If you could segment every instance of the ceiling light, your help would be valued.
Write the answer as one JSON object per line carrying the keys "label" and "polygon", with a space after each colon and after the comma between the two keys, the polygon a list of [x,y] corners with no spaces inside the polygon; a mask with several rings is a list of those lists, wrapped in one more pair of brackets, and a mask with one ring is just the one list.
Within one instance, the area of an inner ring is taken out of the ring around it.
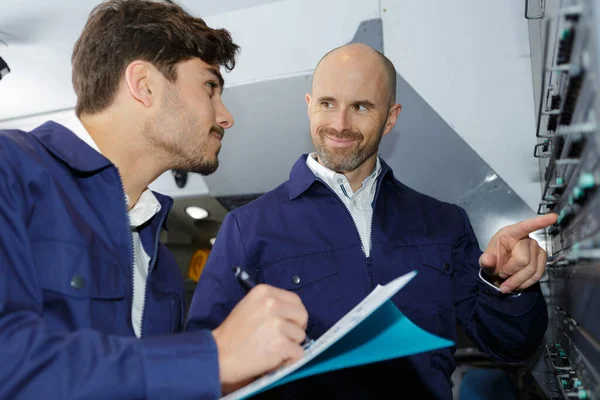
{"label": "ceiling light", "polygon": [[214,246],[214,245],[216,238],[217,237],[212,237],[214,238],[210,238],[209,241],[212,246]]}
{"label": "ceiling light", "polygon": [[209,214],[208,211],[203,208],[195,206],[190,206],[185,209],[186,213],[192,218],[197,220],[207,218]]}

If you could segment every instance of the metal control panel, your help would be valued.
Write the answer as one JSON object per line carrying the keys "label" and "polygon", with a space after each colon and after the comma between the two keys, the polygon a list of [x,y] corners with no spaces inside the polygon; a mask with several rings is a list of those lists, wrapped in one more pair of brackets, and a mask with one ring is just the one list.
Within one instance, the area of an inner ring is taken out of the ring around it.
{"label": "metal control panel", "polygon": [[530,19],[537,19],[543,34],[539,82],[536,134],[538,141],[532,154],[540,160],[542,180],[542,194],[537,214],[552,212],[559,214],[558,222],[547,230],[547,248],[549,255],[547,273],[541,284],[548,304],[549,326],[545,341],[545,353],[538,363],[555,379],[545,379],[543,383],[550,398],[600,399],[600,189],[600,66],[600,1],[596,0],[539,1],[542,10]]}

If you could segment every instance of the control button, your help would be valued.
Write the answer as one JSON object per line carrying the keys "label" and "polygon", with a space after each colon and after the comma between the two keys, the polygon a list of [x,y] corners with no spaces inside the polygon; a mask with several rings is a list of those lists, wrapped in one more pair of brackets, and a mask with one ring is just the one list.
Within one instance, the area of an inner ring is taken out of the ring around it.
{"label": "control button", "polygon": [[448,263],[444,263],[443,268],[445,269],[443,270],[449,271],[450,269],[450,264]]}
{"label": "control button", "polygon": [[292,283],[296,285],[300,283],[300,281],[301,281],[299,276],[296,275],[292,277]]}
{"label": "control button", "polygon": [[74,276],[73,276],[69,285],[75,289],[82,289],[85,285],[85,278],[81,276],[78,275]]}
{"label": "control button", "polygon": [[560,226],[563,226],[569,223],[572,219],[579,211],[582,207],[576,204],[572,204],[574,205],[569,205],[565,207],[561,210],[559,214],[558,221],[557,221]]}
{"label": "control button", "polygon": [[[577,186],[573,188],[572,195],[573,200],[577,201],[578,200],[582,199],[584,195],[584,191],[579,187]],[[569,204],[573,204],[572,202]]]}
{"label": "control button", "polygon": [[595,185],[595,179],[593,174],[589,173],[585,173],[580,176],[578,183],[579,187],[584,190],[590,189],[594,187]]}

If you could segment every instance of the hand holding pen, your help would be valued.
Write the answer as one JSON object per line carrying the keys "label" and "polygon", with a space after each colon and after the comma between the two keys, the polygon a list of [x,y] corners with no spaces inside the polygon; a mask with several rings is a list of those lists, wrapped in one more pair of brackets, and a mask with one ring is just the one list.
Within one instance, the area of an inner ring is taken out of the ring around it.
{"label": "hand holding pen", "polygon": [[[223,393],[229,392],[245,385],[260,376],[298,360],[304,356],[304,352],[300,344],[306,336],[308,314],[300,299],[295,293],[268,285],[259,284],[242,298],[229,314],[222,324],[212,331],[217,348],[220,375]],[[252,287],[253,282],[247,280],[248,287]]]}
{"label": "hand holding pen", "polygon": [[[246,290],[248,292],[253,289],[257,285],[247,272],[238,266],[232,266],[233,270],[236,277],[240,283]],[[301,345],[305,351],[314,342],[307,334]]]}

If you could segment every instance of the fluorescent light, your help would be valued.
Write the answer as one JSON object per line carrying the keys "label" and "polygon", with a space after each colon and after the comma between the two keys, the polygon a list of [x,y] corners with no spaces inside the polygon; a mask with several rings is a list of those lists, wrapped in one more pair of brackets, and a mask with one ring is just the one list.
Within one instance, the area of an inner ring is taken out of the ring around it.
{"label": "fluorescent light", "polygon": [[487,183],[491,182],[497,179],[498,177],[498,175],[494,173],[486,177],[484,181]]}
{"label": "fluorescent light", "polygon": [[212,237],[214,238],[210,238],[209,241],[212,246],[214,246],[214,245],[216,238],[217,237]]}
{"label": "fluorescent light", "polygon": [[207,218],[209,214],[208,211],[200,207],[194,206],[190,206],[185,209],[185,210],[188,215],[192,218],[197,220]]}

